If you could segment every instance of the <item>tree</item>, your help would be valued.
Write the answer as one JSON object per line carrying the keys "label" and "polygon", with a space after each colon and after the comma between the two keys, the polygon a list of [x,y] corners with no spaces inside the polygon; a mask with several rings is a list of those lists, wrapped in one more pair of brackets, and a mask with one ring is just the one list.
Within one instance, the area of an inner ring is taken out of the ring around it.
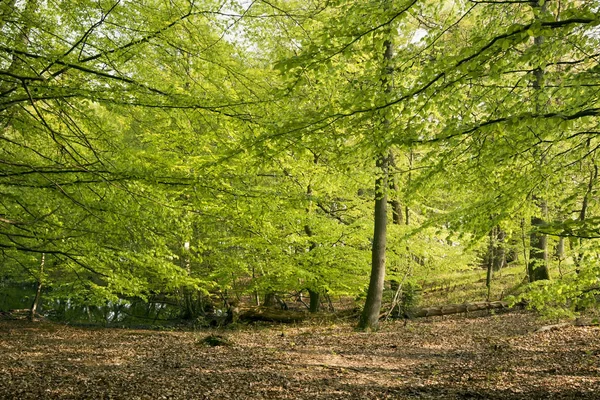
{"label": "tree", "polygon": [[[164,143],[181,141],[181,134],[155,141],[160,128],[175,132],[175,124],[186,122],[186,112],[196,114],[195,120],[208,127],[196,130],[194,134],[212,136],[205,143],[217,143],[216,135],[209,129],[224,119],[242,120],[235,107],[243,107],[235,97],[235,89],[223,92],[220,83],[241,81],[234,68],[243,62],[229,57],[232,45],[222,42],[213,25],[215,13],[210,4],[164,3],[127,4],[100,2],[41,3],[31,0],[24,2],[10,2],[2,7],[1,73],[0,110],[3,123],[1,161],[6,167],[0,176],[1,220],[0,245],[4,262],[15,277],[20,269],[33,270],[29,264],[45,254],[47,283],[55,295],[64,294],[88,302],[100,302],[116,296],[143,296],[155,291],[171,291],[180,285],[209,286],[202,279],[189,277],[176,260],[185,237],[187,205],[180,188],[190,185],[189,170],[193,167],[184,154],[172,152],[156,154]],[[211,77],[201,76],[204,67],[210,71]]]}

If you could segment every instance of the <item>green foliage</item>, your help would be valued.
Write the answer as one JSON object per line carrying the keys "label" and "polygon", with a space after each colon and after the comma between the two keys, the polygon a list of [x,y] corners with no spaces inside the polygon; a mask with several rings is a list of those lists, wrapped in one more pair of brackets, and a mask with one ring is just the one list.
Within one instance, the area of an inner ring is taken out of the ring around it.
{"label": "green foliage", "polygon": [[[550,283],[534,283],[526,295],[534,307],[575,311],[594,301],[599,216],[597,178],[598,123],[597,62],[597,4],[591,0],[534,7],[528,2],[341,1],[214,2],[160,1],[113,3],[101,1],[43,2],[31,0],[3,3],[0,13],[0,253],[4,280],[29,284],[42,282],[51,297],[90,305],[160,294],[181,300],[210,297],[225,301],[255,293],[309,290],[338,295],[358,296],[367,287],[372,231],[373,179],[382,175],[373,160],[389,152],[394,156],[388,197],[401,205],[403,221],[388,226],[388,278],[415,281],[473,271],[489,231],[501,225],[508,247],[527,256],[531,233],[578,238],[560,262],[582,271]],[[394,53],[385,57],[382,48],[393,38]],[[533,227],[533,218],[541,217],[546,223]]]}
{"label": "green foliage", "polygon": [[418,306],[420,301],[420,293],[421,289],[419,285],[412,281],[408,281],[403,284],[401,296],[399,306],[399,315],[410,315],[414,308]]}

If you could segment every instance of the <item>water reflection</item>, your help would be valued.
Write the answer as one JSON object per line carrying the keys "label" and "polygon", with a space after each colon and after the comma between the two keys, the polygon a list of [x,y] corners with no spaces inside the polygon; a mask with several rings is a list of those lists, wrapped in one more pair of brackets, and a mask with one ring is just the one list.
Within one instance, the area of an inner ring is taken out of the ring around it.
{"label": "water reflection", "polygon": [[[49,319],[63,322],[93,324],[134,326],[138,325],[149,326],[159,326],[172,323],[180,318],[181,308],[164,297],[152,296],[147,301],[137,298],[120,299],[116,302],[108,301],[103,306],[92,306],[84,304],[79,304],[71,299],[53,299],[50,294],[46,292],[42,296],[38,309],[39,314]],[[18,309],[29,309],[33,301],[36,289],[34,285],[0,284],[0,311],[6,311]]]}

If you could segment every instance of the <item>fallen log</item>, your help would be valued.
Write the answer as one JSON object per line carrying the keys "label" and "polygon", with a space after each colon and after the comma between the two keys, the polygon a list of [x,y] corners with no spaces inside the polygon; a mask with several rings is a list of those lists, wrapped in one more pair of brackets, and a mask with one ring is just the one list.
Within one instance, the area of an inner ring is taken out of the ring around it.
{"label": "fallen log", "polygon": [[[453,304],[421,308],[417,308],[403,315],[396,316],[396,318],[401,318],[408,319],[448,315],[472,312],[476,311],[509,309],[509,303],[501,301],[493,301],[491,302],[480,302],[457,304]],[[259,307],[240,310],[232,319],[235,321],[246,322],[260,322],[296,323],[317,317],[323,317],[323,314],[312,314],[300,311],[293,311],[279,310]]]}
{"label": "fallen log", "polygon": [[508,303],[501,301],[493,301],[491,302],[481,302],[457,304],[453,304],[415,309],[400,317],[407,318],[417,318],[448,315],[455,314],[486,310],[508,309],[509,307]]}
{"label": "fallen log", "polygon": [[536,333],[543,332],[545,332],[557,330],[572,325],[571,323],[558,323],[560,324],[556,324],[543,326],[535,330]]}
{"label": "fallen log", "polygon": [[580,317],[572,321],[550,325],[543,326],[535,330],[535,332],[544,332],[556,330],[566,327],[570,326],[581,327],[600,326],[600,322],[598,318],[592,318]]}
{"label": "fallen log", "polygon": [[305,312],[297,311],[276,310],[265,308],[254,308],[242,310],[232,319],[243,322],[260,322],[258,321],[267,322],[292,323],[300,322],[308,318],[309,314]]}
{"label": "fallen log", "polygon": [[600,318],[597,317],[593,318],[579,317],[574,321],[574,325],[577,326],[581,327],[592,326],[600,326]]}

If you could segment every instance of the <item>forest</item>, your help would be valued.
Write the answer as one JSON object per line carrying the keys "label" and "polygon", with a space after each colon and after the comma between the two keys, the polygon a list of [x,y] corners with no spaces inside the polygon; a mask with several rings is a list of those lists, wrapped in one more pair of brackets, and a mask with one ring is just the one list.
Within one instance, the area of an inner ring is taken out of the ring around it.
{"label": "forest", "polygon": [[[600,148],[600,4],[599,0],[4,0],[0,1],[0,352],[7,356],[0,363],[0,397],[13,398],[157,398],[141,376],[155,377],[150,370],[116,367],[133,361],[113,359],[119,343],[132,360],[143,356],[130,342],[138,341],[156,368],[169,370],[160,379],[192,381],[197,373],[208,379],[195,395],[154,382],[165,398],[589,398],[600,388],[600,340],[597,335],[600,294],[600,199],[598,175]],[[85,372],[92,380],[58,375],[48,358],[34,359],[34,348],[67,365],[95,345],[94,334],[107,343],[105,369]],[[415,360],[434,357],[413,369],[412,386],[399,386],[392,366],[360,358],[361,344],[375,358],[394,348],[407,374]],[[277,364],[290,366],[300,343],[321,349],[329,359],[303,359],[306,379],[292,380]],[[137,372],[139,389],[114,386],[101,394],[98,381],[108,381]],[[258,391],[240,389],[235,380],[216,374],[219,362],[223,370],[247,367],[245,381]],[[212,361],[211,371],[194,365],[190,353]],[[256,378],[244,354],[263,366]],[[78,389],[52,389],[73,378]],[[516,372],[520,361],[532,371],[526,378]],[[451,379],[459,369],[472,378],[456,382]],[[508,379],[531,383],[528,387],[504,385]],[[308,387],[330,387],[326,391],[302,392]],[[535,375],[535,365],[555,365]],[[211,333],[206,344],[196,336]]]}

